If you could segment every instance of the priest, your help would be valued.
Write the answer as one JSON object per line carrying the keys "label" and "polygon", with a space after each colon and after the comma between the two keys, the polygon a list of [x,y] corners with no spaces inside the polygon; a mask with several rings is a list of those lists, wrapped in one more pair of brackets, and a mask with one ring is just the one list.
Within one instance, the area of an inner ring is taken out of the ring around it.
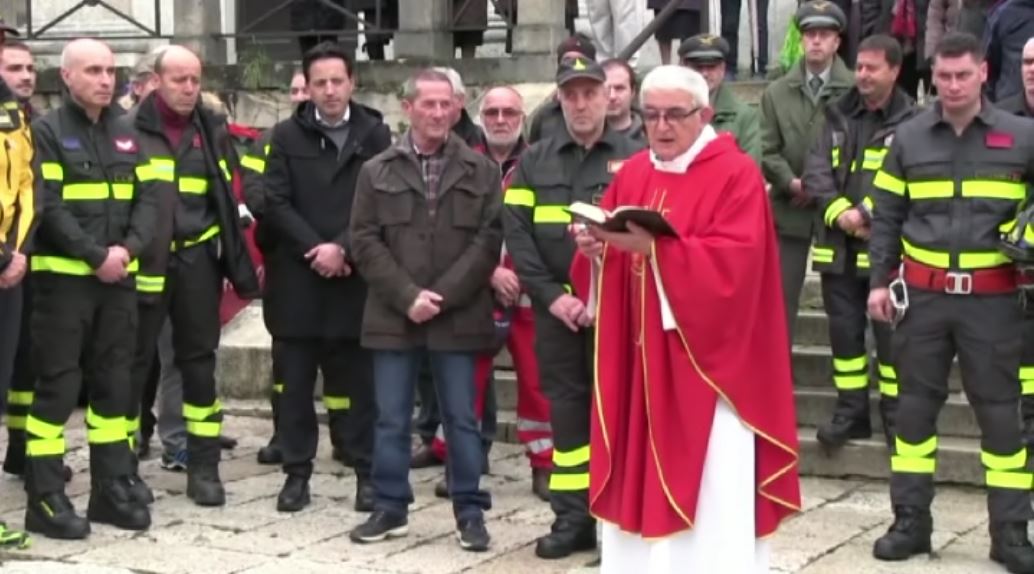
{"label": "priest", "polygon": [[768,572],[768,537],[799,508],[798,446],[777,247],[771,213],[760,170],[728,134],[718,135],[708,124],[712,117],[706,81],[697,72],[677,66],[660,66],[646,76],[640,97],[650,148],[626,160],[601,201],[601,207],[638,206],[661,212],[679,236],[654,236],[630,222],[626,232],[607,232],[598,227],[574,224],[579,253],[571,267],[576,290],[596,316],[595,393],[592,415],[589,501],[592,514],[603,521],[602,573]]}

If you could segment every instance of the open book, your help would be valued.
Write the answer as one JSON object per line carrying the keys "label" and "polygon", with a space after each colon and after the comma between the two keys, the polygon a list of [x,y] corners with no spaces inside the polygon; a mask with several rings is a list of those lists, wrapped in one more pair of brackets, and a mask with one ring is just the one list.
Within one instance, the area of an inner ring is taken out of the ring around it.
{"label": "open book", "polygon": [[627,231],[627,223],[632,222],[648,231],[655,236],[670,236],[674,237],[678,235],[672,226],[658,211],[634,206],[621,206],[610,212],[597,206],[582,202],[574,202],[565,209],[576,219],[592,225],[597,225],[607,231],[620,232]]}

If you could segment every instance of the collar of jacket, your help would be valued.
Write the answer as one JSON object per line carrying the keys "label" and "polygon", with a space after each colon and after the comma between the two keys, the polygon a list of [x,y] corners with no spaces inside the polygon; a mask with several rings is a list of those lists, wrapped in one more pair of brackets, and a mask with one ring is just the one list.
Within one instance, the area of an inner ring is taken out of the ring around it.
{"label": "collar of jacket", "polygon": [[[89,118],[84,108],[73,98],[67,94],[63,97],[63,106],[73,118],[85,125],[89,126],[94,124],[93,120]],[[115,103],[101,109],[101,113],[98,118],[97,124],[103,124],[117,117],[121,116],[124,112]]]}
{"label": "collar of jacket", "polygon": [[[351,100],[348,103],[350,112],[348,123],[353,134],[364,132],[366,128],[381,122],[383,116],[377,111]],[[293,120],[304,130],[322,134],[325,128],[315,120],[315,104],[310,101],[299,103],[293,115]]]}
{"label": "collar of jacket", "polygon": [[[448,162],[456,159],[473,162],[479,155],[454,134],[450,133],[440,150],[443,159]],[[406,158],[418,164],[418,158],[411,144],[410,133],[407,129],[399,138],[397,143],[384,152],[386,161],[398,158]]]}
{"label": "collar of jacket", "polygon": [[[605,123],[604,131],[600,138],[593,146],[594,147],[602,143],[613,149],[617,147],[623,135]],[[574,140],[565,124],[565,129],[559,131],[555,138],[557,145],[557,150],[562,150],[570,146],[577,147],[584,147],[580,143]]]}
{"label": "collar of jacket", "polygon": [[[989,127],[993,127],[996,122],[996,112],[1000,111],[985,97],[981,97],[981,111],[975,116],[974,121],[978,120]],[[943,112],[941,103],[938,99],[930,109],[931,113],[931,125],[943,124],[951,127],[943,117]]]}
{"label": "collar of jacket", "polygon": [[0,104],[11,102],[18,102],[17,98],[13,92],[6,83],[0,78]]}
{"label": "collar of jacket", "polygon": [[[853,86],[853,75],[839,56],[835,56],[831,69],[829,80],[824,87],[832,88],[849,89]],[[798,65],[792,68],[786,77],[788,82],[792,87],[799,88],[805,85],[805,79],[807,75],[806,66],[803,56]]]}
{"label": "collar of jacket", "polygon": [[724,81],[717,89],[711,105],[716,118],[731,115],[736,115],[745,104],[737,97],[731,88],[728,88]]}
{"label": "collar of jacket", "polygon": [[[884,123],[893,124],[911,112],[915,104],[914,100],[900,88],[895,86],[891,97],[882,109]],[[864,100],[856,87],[852,88],[836,101],[836,105],[828,108],[831,113],[838,113],[850,118],[857,118],[869,110],[864,104]]]}
{"label": "collar of jacket", "polygon": [[[155,100],[157,96],[157,92],[153,92],[136,107],[136,116],[134,122],[134,127],[152,134],[164,134],[159,111]],[[225,119],[199,103],[192,112],[190,124],[197,126],[198,116],[204,114],[209,126],[222,125]]]}
{"label": "collar of jacket", "polygon": [[[523,152],[528,146],[522,133],[514,145],[509,154],[500,165],[505,168],[507,164],[516,161]],[[471,146],[472,150],[496,162],[490,151],[487,140],[483,138],[481,143],[475,146]]]}

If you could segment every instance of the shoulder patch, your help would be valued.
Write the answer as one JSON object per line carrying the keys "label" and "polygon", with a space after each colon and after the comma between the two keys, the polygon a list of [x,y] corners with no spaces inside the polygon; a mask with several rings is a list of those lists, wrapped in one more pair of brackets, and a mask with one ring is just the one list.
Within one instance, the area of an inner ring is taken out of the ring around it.
{"label": "shoulder patch", "polygon": [[138,151],[138,147],[134,138],[128,136],[123,137],[118,137],[114,138],[114,145],[117,152],[124,153],[134,153]]}
{"label": "shoulder patch", "polygon": [[82,145],[78,137],[65,137],[61,139],[61,147],[66,150],[78,150],[82,149]]}
{"label": "shoulder patch", "polygon": [[0,113],[0,128],[9,127],[13,126],[14,122],[9,111],[3,110]]}

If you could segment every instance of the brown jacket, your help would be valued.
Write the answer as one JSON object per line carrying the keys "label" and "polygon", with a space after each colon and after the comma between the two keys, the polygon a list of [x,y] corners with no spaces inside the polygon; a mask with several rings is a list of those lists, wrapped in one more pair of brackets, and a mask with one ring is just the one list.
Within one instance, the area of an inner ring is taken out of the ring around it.
{"label": "brown jacket", "polygon": [[[490,279],[498,261],[502,241],[501,216],[502,201],[499,169],[493,162],[470,149],[458,137],[450,136],[444,147],[445,162],[439,188],[436,216],[430,217],[421,170],[407,135],[397,144],[365,163],[358,177],[350,227],[354,261],[369,287],[362,329],[362,345],[370,349],[401,350],[422,347],[436,351],[480,351],[490,349],[494,337],[493,300]],[[424,324],[414,324],[406,314],[421,290],[426,288],[443,296],[442,313]]]}

